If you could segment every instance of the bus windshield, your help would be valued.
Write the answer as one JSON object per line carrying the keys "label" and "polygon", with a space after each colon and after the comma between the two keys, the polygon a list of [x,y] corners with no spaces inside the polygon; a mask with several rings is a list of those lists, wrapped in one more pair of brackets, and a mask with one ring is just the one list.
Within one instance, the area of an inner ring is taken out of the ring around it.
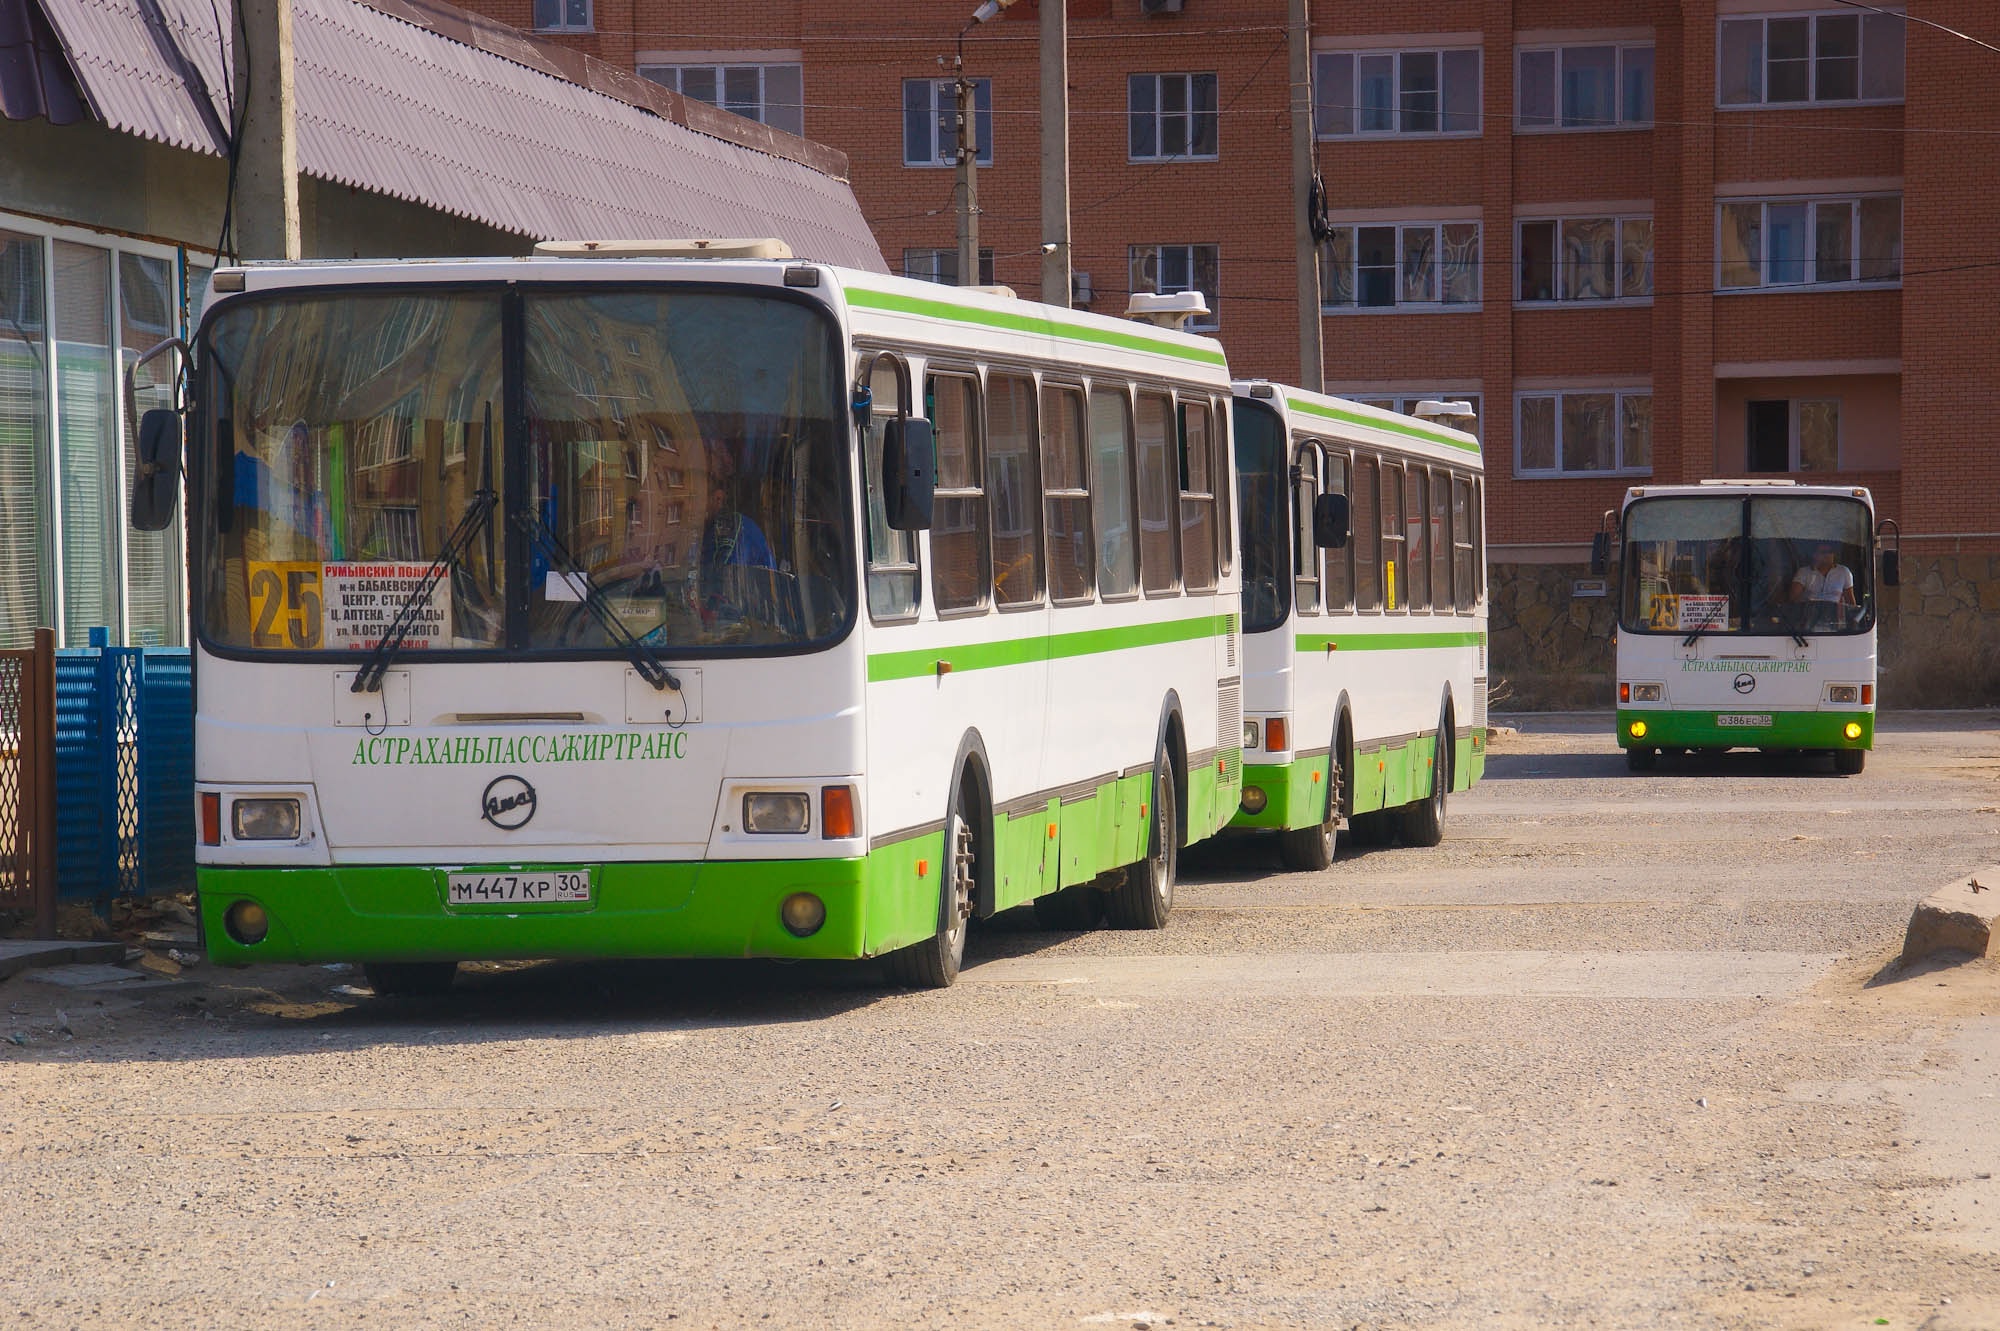
{"label": "bus windshield", "polygon": [[1870,509],[1858,499],[1803,495],[1724,495],[1690,497],[1668,496],[1636,500],[1625,510],[1620,627],[1631,633],[1822,635],[1865,632],[1874,625]]}
{"label": "bus windshield", "polygon": [[[830,323],[806,303],[743,291],[598,286],[527,292],[510,306],[496,290],[317,290],[220,309],[205,334],[199,578],[205,636],[226,649],[341,652],[374,648],[407,600],[421,600],[403,650],[609,651],[619,646],[601,611],[660,650],[803,647],[836,639],[852,621],[854,596],[838,355]],[[428,597],[424,578],[463,522],[467,530]]]}
{"label": "bus windshield", "polygon": [[1287,495],[1286,441],[1284,423],[1275,411],[1258,403],[1237,399],[1234,405],[1242,561],[1243,626],[1246,634],[1276,629],[1289,611],[1289,582],[1288,553],[1290,542]]}

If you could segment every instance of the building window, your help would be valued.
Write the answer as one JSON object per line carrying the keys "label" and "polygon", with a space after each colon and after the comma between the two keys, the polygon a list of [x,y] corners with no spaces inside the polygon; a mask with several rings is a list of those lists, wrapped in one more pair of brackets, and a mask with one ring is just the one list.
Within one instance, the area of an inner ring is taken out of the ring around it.
{"label": "building window", "polygon": [[1417,222],[1334,226],[1321,246],[1322,300],[1325,310],[1428,309],[1456,306],[1476,306],[1480,301],[1480,228],[1477,222]]}
{"label": "building window", "polygon": [[1750,400],[1746,405],[1746,466],[1752,473],[1779,473],[1799,471],[1833,472],[1840,467],[1839,400],[1814,400]]}
{"label": "building window", "polygon": [[1481,394],[1474,392],[1451,392],[1436,391],[1421,393],[1402,393],[1377,395],[1361,392],[1337,394],[1359,404],[1397,412],[1409,416],[1416,416],[1420,404],[1425,401],[1463,402],[1467,404],[1474,414],[1474,420],[1468,423],[1460,419],[1447,420],[1438,423],[1479,436],[1483,418]]}
{"label": "building window", "polygon": [[1654,47],[1650,44],[1626,46],[1603,44],[1519,50],[1517,57],[1517,126],[1522,129],[1607,129],[1651,125],[1654,105]]}
{"label": "building window", "polygon": [[1847,12],[1721,19],[1718,24],[1717,100],[1720,106],[1903,101],[1905,89],[1905,17],[1899,13]]}
{"label": "building window", "polygon": [[1218,284],[1219,250],[1216,245],[1186,245],[1133,246],[1129,248],[1130,290],[1135,293],[1144,292],[1171,294],[1193,290],[1201,292],[1208,307],[1208,314],[1190,319],[1185,327],[1192,330],[1212,331],[1219,327],[1219,293]]}
{"label": "building window", "polygon": [[[903,82],[904,164],[908,166],[952,166],[957,160],[956,79],[911,79]],[[985,167],[993,164],[991,82],[987,79],[973,79],[973,94],[977,164]]]}
{"label": "building window", "polygon": [[1717,285],[1729,290],[1786,287],[1898,283],[1902,274],[1902,200],[1899,194],[1853,198],[1730,200],[1718,204]]}
{"label": "building window", "polygon": [[1128,77],[1128,154],[1133,161],[1217,157],[1217,76],[1212,73],[1192,74],[1141,74]]}
{"label": "building window", "polygon": [[589,32],[594,30],[592,0],[534,0],[533,21],[535,30],[543,32]]}
{"label": "building window", "polygon": [[1515,475],[1522,477],[1649,474],[1651,469],[1652,397],[1650,390],[1591,389],[1520,393],[1517,398]]}
{"label": "building window", "polygon": [[689,97],[792,134],[803,135],[802,66],[796,63],[735,63],[719,60],[713,63],[638,64],[637,73]]}
{"label": "building window", "polygon": [[1517,223],[1519,279],[1516,299],[1526,303],[1570,303],[1649,298],[1653,293],[1653,224],[1651,218],[1593,217],[1525,220]]}
{"label": "building window", "polygon": [[[903,276],[948,285],[958,285],[958,252],[956,248],[906,248],[903,252]],[[994,285],[994,249],[982,246],[979,256],[979,285]]]}
{"label": "building window", "polygon": [[1315,130],[1319,137],[1463,134],[1480,133],[1480,49],[1476,48],[1322,53],[1316,57]]}

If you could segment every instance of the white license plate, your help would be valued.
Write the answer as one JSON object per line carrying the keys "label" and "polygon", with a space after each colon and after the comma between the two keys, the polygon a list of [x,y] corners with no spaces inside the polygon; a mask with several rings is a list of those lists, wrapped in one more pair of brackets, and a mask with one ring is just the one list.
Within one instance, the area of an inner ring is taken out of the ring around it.
{"label": "white license plate", "polygon": [[448,875],[448,903],[452,905],[515,904],[546,902],[587,902],[591,900],[592,886],[589,871],[578,870],[522,873],[456,873]]}
{"label": "white license plate", "polygon": [[1720,727],[1752,728],[1771,727],[1773,717],[1769,714],[1718,714],[1717,723]]}

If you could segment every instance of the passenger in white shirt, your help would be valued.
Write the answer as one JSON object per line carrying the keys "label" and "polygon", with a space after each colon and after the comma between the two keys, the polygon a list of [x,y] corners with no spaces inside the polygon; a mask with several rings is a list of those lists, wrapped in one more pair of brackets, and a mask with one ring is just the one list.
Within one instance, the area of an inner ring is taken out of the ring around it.
{"label": "passenger in white shirt", "polygon": [[1856,606],[1853,575],[1849,569],[1838,562],[1838,548],[1831,543],[1822,543],[1816,548],[1813,562],[1799,569],[1792,580],[1791,599],[1794,603],[1806,603],[1816,615],[1837,619],[1845,616],[1845,607]]}

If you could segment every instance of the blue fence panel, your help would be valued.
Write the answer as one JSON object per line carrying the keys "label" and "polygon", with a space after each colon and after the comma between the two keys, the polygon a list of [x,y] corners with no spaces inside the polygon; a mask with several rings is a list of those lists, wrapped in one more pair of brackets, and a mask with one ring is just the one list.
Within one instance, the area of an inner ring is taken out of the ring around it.
{"label": "blue fence panel", "polygon": [[187,650],[95,647],[57,652],[57,875],[59,895],[66,899],[104,900],[115,896],[163,894],[183,890],[193,885],[193,795],[191,667]]}

